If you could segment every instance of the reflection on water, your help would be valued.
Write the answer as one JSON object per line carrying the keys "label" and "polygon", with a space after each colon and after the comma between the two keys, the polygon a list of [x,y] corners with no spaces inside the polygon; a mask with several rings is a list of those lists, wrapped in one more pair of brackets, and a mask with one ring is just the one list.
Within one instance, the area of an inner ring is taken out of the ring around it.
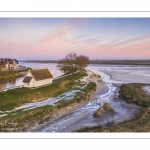
{"label": "reflection on water", "polygon": [[10,81],[3,83],[2,84],[2,89],[6,89],[11,88],[18,86],[23,85],[22,80],[23,82],[24,76],[20,77],[19,77]]}

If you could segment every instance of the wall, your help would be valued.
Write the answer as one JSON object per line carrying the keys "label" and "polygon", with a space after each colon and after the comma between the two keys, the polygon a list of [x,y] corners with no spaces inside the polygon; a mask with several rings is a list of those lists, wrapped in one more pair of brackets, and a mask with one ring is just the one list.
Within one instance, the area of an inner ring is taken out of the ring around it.
{"label": "wall", "polygon": [[36,87],[48,84],[52,83],[52,78],[43,80],[37,81],[35,81],[35,87]]}
{"label": "wall", "polygon": [[27,74],[25,75],[27,76],[29,76],[33,77],[33,76],[29,70]]}
{"label": "wall", "polygon": [[24,83],[24,87],[30,87],[30,84],[28,83]]}

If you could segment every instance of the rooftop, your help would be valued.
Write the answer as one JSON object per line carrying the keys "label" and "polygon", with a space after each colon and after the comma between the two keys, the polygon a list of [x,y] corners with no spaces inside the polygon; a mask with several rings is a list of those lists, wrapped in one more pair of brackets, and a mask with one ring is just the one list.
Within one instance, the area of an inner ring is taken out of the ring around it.
{"label": "rooftop", "polygon": [[49,70],[47,68],[45,69],[40,69],[30,70],[30,71],[34,77],[36,81],[41,80],[52,78],[53,78],[53,77]]}
{"label": "rooftop", "polygon": [[27,83],[29,83],[33,77],[27,76],[26,76],[22,82]]}

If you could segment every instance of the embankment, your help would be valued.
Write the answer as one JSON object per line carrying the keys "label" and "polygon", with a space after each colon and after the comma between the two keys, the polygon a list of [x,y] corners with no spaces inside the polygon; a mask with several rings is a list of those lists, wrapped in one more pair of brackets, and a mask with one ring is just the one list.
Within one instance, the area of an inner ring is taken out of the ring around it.
{"label": "embankment", "polygon": [[90,82],[85,89],[85,93],[83,95],[82,93],[77,95],[74,99],[67,101],[63,101],[58,103],[58,105],[54,106],[47,106],[41,107],[31,110],[29,110],[25,112],[21,112],[17,115],[6,120],[9,122],[15,122],[18,124],[14,127],[16,128],[8,128],[11,130],[4,130],[2,129],[7,129],[7,125],[0,128],[1,130],[1,132],[26,132],[31,131],[33,132],[38,130],[44,126],[45,126],[51,123],[69,113],[69,111],[73,110],[87,101],[90,100],[92,94],[96,89],[96,84],[92,82]]}
{"label": "embankment", "polygon": [[16,78],[21,76],[25,74],[25,71],[20,72],[14,71],[0,71],[0,83],[4,83],[8,81],[12,81],[16,79]]}

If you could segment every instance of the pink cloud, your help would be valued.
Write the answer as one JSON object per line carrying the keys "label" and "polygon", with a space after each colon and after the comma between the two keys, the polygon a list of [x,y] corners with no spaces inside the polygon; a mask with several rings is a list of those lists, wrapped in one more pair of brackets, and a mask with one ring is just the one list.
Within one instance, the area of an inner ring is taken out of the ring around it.
{"label": "pink cloud", "polygon": [[[113,43],[109,44],[101,45],[95,48],[92,48],[87,51],[87,53],[89,56],[99,58],[97,57],[112,58],[110,57],[115,58],[138,58],[138,59],[142,58],[146,58],[146,59],[150,57],[150,42],[146,42],[149,40],[149,36],[148,36],[143,38],[143,37],[135,39],[130,40],[123,42],[112,44]],[[130,44],[125,46],[125,44],[128,44],[128,42],[132,44],[130,46]]]}

